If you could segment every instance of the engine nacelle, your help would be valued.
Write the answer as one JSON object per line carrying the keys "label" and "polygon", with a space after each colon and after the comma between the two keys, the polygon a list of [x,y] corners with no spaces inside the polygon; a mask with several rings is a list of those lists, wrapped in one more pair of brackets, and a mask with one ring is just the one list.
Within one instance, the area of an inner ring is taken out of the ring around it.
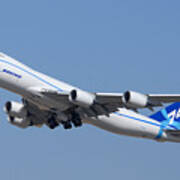
{"label": "engine nacelle", "polygon": [[95,97],[96,98],[94,94],[84,91],[80,90],[72,90],[70,93],[69,97],[69,101],[73,103],[74,104],[84,107],[89,107],[93,105],[95,101]]}
{"label": "engine nacelle", "polygon": [[123,98],[123,102],[126,106],[132,108],[130,107],[135,108],[144,108],[148,106],[148,96],[137,92],[132,91],[128,91],[124,93]]}
{"label": "engine nacelle", "polygon": [[4,109],[6,113],[10,116],[18,118],[23,119],[27,117],[27,111],[24,106],[23,104],[17,102],[13,102],[13,101],[11,102],[7,102]]}
{"label": "engine nacelle", "polygon": [[30,125],[30,121],[26,118],[24,118],[24,119],[11,116],[8,117],[8,122],[20,128],[26,128]]}

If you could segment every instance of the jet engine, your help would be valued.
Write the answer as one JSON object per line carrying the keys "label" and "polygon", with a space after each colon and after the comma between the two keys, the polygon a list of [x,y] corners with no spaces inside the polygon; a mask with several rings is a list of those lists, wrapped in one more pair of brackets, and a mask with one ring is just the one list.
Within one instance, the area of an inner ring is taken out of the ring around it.
{"label": "jet engine", "polygon": [[10,102],[7,102],[5,106],[5,112],[10,116],[16,117],[19,118],[26,118],[27,114],[27,110],[25,108],[23,104],[17,102],[13,102],[14,101]]}
{"label": "jet engine", "polygon": [[19,118],[11,116],[8,117],[8,122],[20,128],[26,128],[30,125],[30,121],[26,118]]}
{"label": "jet engine", "polygon": [[30,124],[30,122],[27,117],[27,111],[24,106],[23,104],[17,102],[13,102],[14,101],[10,102],[7,102],[4,108],[5,111],[8,115],[8,121],[12,124],[21,128],[25,128],[29,126]]}
{"label": "jet engine", "polygon": [[69,97],[69,101],[73,103],[74,104],[84,107],[89,107],[93,105],[95,101],[95,97],[96,98],[94,94],[84,91],[80,90],[72,90],[70,93]]}
{"label": "jet engine", "polygon": [[128,91],[124,93],[123,98],[123,102],[127,107],[134,108],[144,108],[148,106],[148,96],[137,92],[132,91]]}

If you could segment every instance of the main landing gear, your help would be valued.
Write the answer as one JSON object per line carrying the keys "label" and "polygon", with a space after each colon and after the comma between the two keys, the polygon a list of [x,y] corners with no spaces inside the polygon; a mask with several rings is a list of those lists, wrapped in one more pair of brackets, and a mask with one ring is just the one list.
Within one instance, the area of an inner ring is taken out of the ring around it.
{"label": "main landing gear", "polygon": [[64,129],[67,129],[65,130],[70,129],[72,128],[72,124],[70,120],[64,122],[62,122]]}
{"label": "main landing gear", "polygon": [[72,127],[72,123],[77,129],[77,127],[81,127],[82,125],[82,121],[78,113],[74,112],[72,112],[71,115],[71,117],[68,121],[62,122],[64,129],[71,129]]}
{"label": "main landing gear", "polygon": [[50,129],[54,129],[58,126],[59,126],[58,122],[56,120],[56,115],[52,115],[48,120],[48,125]]}
{"label": "main landing gear", "polygon": [[74,112],[72,114],[72,122],[76,128],[77,127],[78,127],[82,126],[82,122],[80,117],[78,113]]}
{"label": "main landing gear", "polygon": [[69,117],[67,121],[60,121],[62,122],[57,121],[57,116],[56,114],[52,114],[49,118],[47,122],[48,126],[50,129],[54,129],[59,126],[60,122],[63,125],[64,129],[71,129],[73,124],[75,128],[83,126],[82,125],[82,121],[79,114],[75,112],[72,112]]}

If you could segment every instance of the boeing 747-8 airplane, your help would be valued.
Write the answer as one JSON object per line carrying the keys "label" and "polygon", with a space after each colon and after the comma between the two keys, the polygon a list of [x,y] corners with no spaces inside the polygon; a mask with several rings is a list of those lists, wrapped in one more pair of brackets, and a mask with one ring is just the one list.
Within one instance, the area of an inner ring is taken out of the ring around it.
{"label": "boeing 747-8 airplane", "polygon": [[21,128],[26,128],[30,126],[35,126],[40,127],[45,124],[52,130],[61,124],[65,129],[71,129],[73,126],[77,128],[87,123],[117,134],[153,139],[160,141],[165,141],[180,142],[180,103],[176,103],[149,117],[137,113],[137,110],[141,108],[148,108],[153,111],[153,107],[162,106],[163,103],[180,102],[180,94],[175,95],[159,94],[147,94],[147,95],[132,91],[128,91],[123,94],[117,93],[91,93],[49,77],[33,70],[14,59],[0,52],[0,87],[20,95],[22,98],[22,102],[18,102],[8,101],[4,108],[8,116],[8,121],[12,124]]}

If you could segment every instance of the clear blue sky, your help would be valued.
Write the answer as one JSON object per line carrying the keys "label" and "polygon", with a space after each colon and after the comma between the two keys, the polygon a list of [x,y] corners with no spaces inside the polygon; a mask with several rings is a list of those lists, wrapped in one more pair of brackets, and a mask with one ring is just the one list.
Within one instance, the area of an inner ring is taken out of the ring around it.
{"label": "clear blue sky", "polygon": [[[149,1],[139,0],[93,0],[89,1],[81,0],[50,0],[33,0],[29,1],[19,0],[0,0],[0,50],[20,60],[24,63],[42,72],[90,91],[113,92],[122,92],[131,89],[145,93],[180,93],[180,13],[179,9],[180,5],[179,0],[153,0]],[[161,179],[166,180],[179,178],[179,159],[180,145],[170,143],[160,144],[152,141],[114,135],[91,126],[84,126],[83,128],[66,131],[61,128],[52,131],[45,127],[41,129],[31,128],[24,130],[19,129],[8,124],[2,108],[7,100],[20,100],[19,97],[4,90],[0,90],[0,104],[1,108],[0,115],[0,179],[13,180],[47,180],[52,179],[85,180],[100,179],[107,180],[111,179],[144,180]]]}

